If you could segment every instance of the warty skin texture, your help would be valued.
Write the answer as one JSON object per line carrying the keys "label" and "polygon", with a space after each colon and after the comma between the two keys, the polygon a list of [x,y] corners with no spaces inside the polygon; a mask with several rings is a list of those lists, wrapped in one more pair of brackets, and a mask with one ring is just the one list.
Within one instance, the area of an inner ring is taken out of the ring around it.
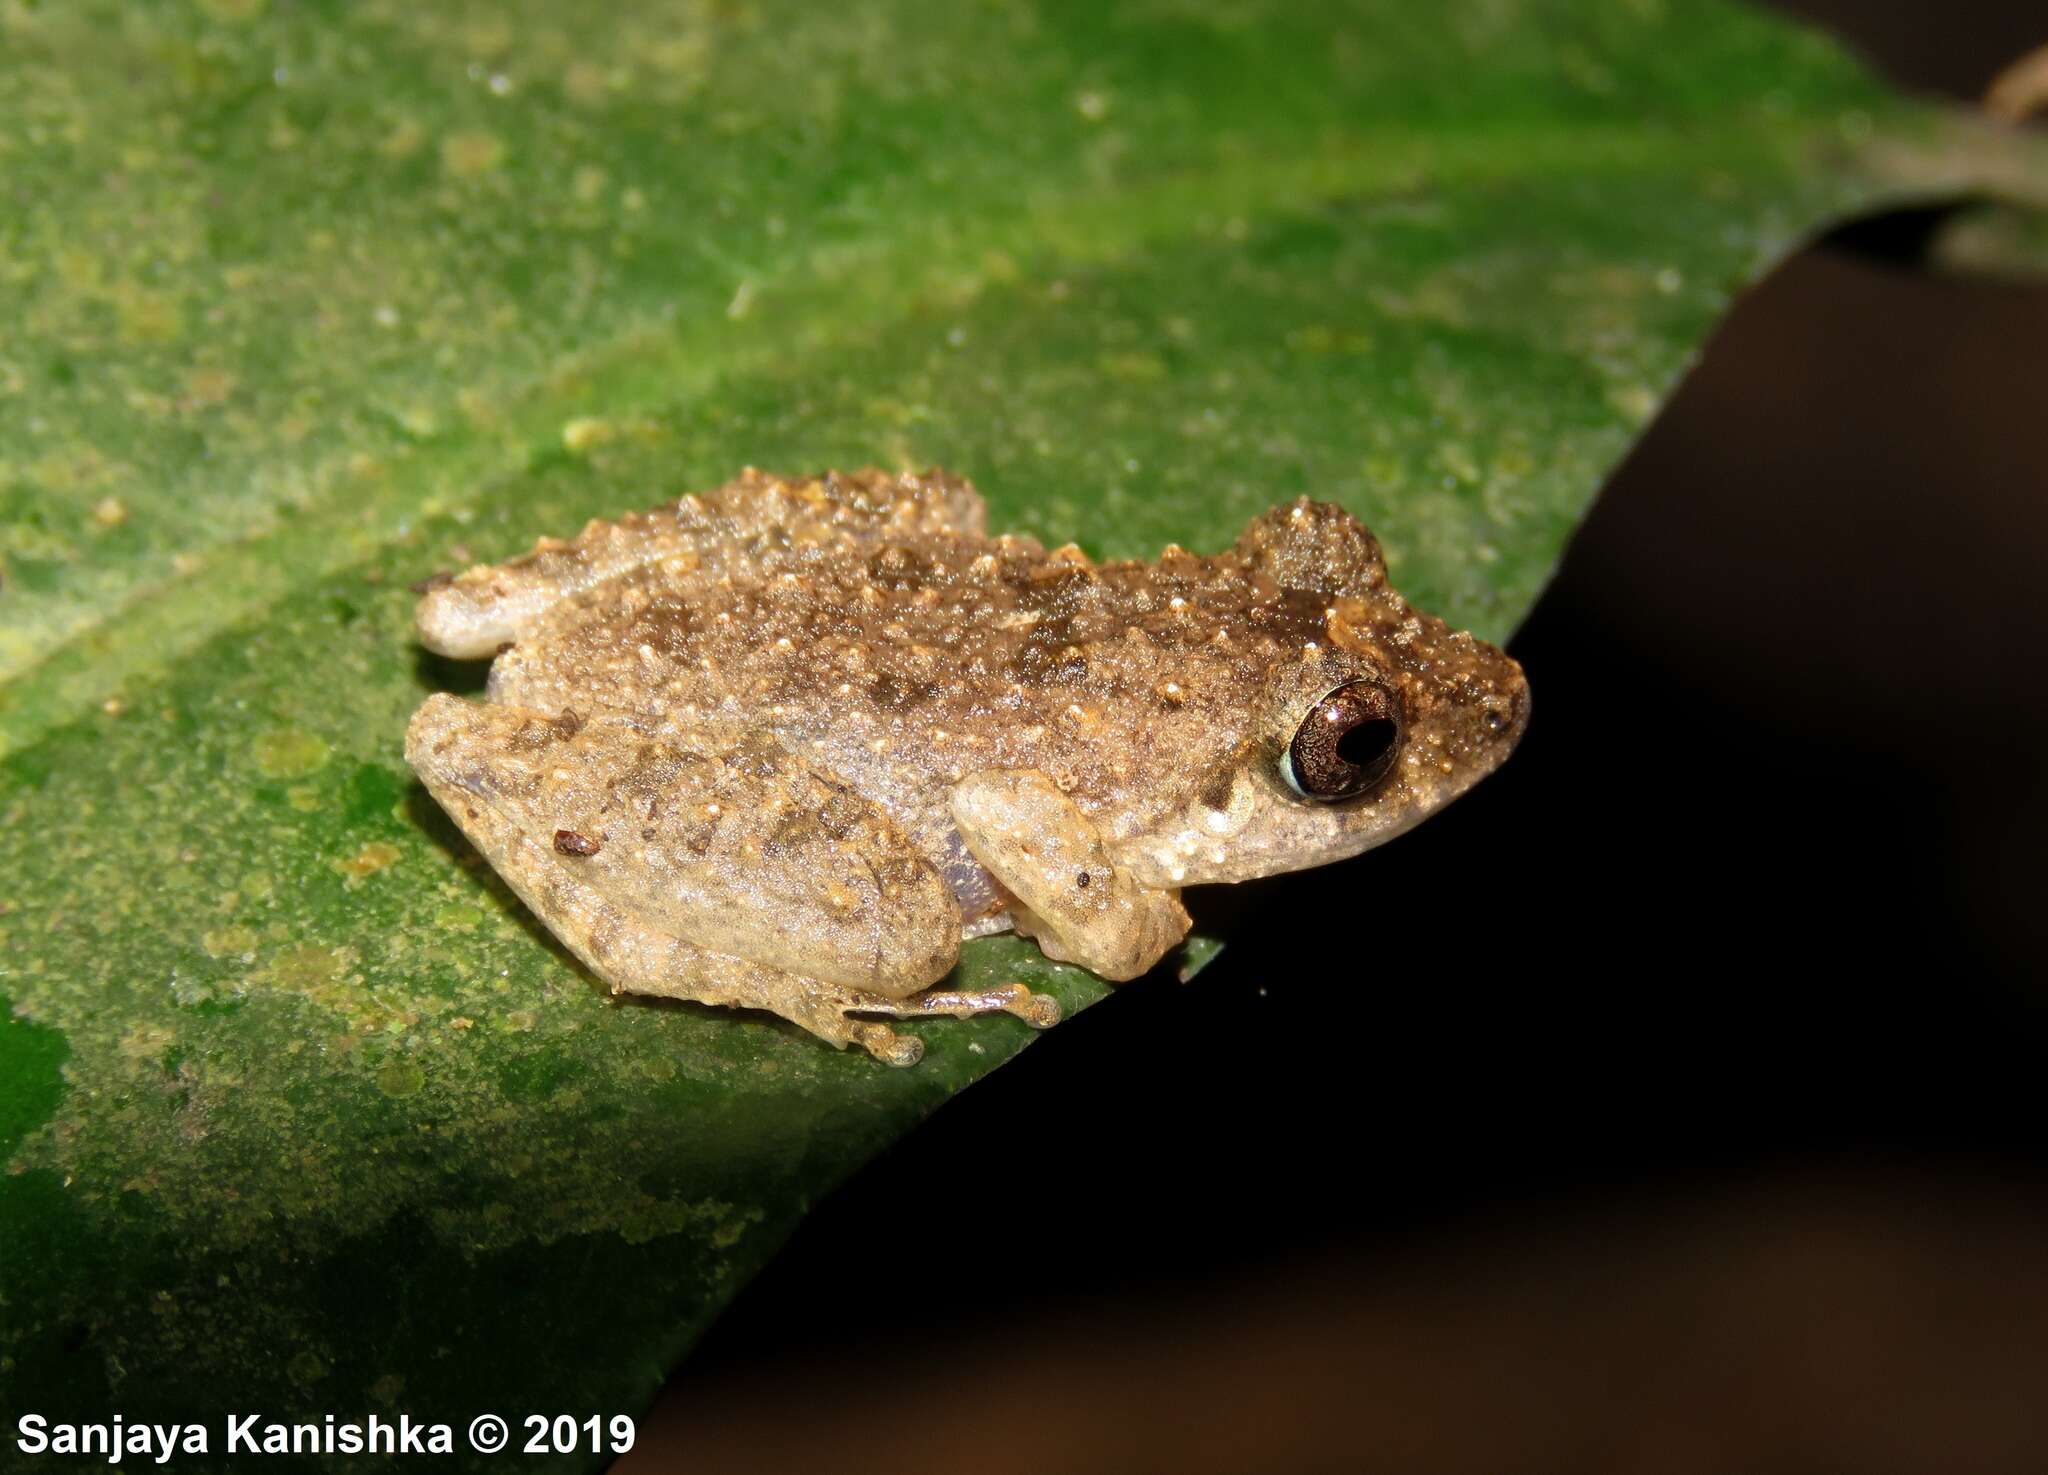
{"label": "warty skin texture", "polygon": [[[786,977],[902,1000],[944,976],[959,937],[1014,924],[1047,950],[1114,978],[1142,971],[1185,933],[1180,885],[1245,879],[1342,859],[1396,835],[1466,790],[1504,759],[1527,722],[1527,689],[1517,665],[1493,647],[1413,609],[1388,585],[1377,543],[1343,510],[1305,500],[1262,514],[1227,551],[1205,558],[1169,546],[1157,561],[1094,564],[1078,551],[985,532],[980,498],[958,478],[862,472],[792,480],[750,471],[723,488],[541,545],[521,559],[468,571],[424,595],[418,621],[424,643],[449,656],[494,655],[486,708],[434,697],[415,718],[407,750],[429,787],[499,867],[506,836],[608,833],[596,854],[535,853],[521,895],[565,872],[569,893],[529,903],[572,948],[589,955],[598,902],[630,927]],[[1356,797],[1320,803],[1289,782],[1289,744],[1325,696],[1351,683],[1393,722],[1386,777]],[[660,810],[650,823],[622,823],[627,794]],[[645,990],[649,981],[596,962],[615,986]]]}

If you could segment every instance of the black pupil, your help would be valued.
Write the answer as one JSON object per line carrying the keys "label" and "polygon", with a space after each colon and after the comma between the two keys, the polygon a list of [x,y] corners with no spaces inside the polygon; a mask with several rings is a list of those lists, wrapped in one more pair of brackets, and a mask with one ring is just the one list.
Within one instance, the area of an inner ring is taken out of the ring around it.
{"label": "black pupil", "polygon": [[1345,762],[1361,769],[1370,769],[1386,757],[1396,742],[1396,724],[1386,718],[1373,718],[1357,722],[1341,735],[1336,745],[1337,756]]}

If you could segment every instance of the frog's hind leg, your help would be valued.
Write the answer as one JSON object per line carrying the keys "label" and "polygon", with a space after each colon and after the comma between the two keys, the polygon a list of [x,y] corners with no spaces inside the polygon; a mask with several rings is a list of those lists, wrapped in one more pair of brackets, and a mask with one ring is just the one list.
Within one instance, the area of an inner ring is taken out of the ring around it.
{"label": "frog's hind leg", "polygon": [[615,904],[522,826],[506,823],[488,806],[469,803],[470,795],[439,783],[431,773],[427,782],[497,872],[570,952],[616,994],[627,992],[723,1007],[757,1009],[780,1015],[839,1049],[855,1044],[886,1064],[909,1067],[923,1056],[923,1043],[880,1022],[847,1017],[850,1010],[874,1011],[897,1002],[704,948],[646,923],[632,908]]}
{"label": "frog's hind leg", "polygon": [[1063,1015],[1059,1002],[1048,994],[1034,993],[1023,983],[1015,981],[977,990],[930,989],[897,1000],[870,996],[848,1006],[857,1012],[886,1014],[899,1018],[943,1015],[962,1019],[985,1013],[1002,1012],[1011,1014],[1040,1030],[1058,1023]]}
{"label": "frog's hind leg", "polygon": [[949,886],[887,814],[762,734],[725,746],[683,737],[651,739],[627,719],[601,715],[587,721],[434,694],[416,711],[407,732],[406,757],[436,799],[502,878],[567,948],[615,989],[778,1013],[839,1047],[856,1043],[891,1064],[910,1064],[923,1048],[879,1021],[847,1016],[878,1012],[902,1017],[1006,1009],[1036,1023],[1046,1012],[1020,989],[934,992],[957,958],[962,920]]}
{"label": "frog's hind leg", "polygon": [[734,1007],[751,1007],[781,1015],[837,1049],[857,1046],[882,1063],[901,1068],[918,1064],[924,1053],[924,1042],[914,1035],[901,1034],[882,1021],[851,1017],[852,1011],[875,1012],[893,1003],[811,979],[800,978],[679,944],[670,954],[660,978],[631,985],[634,992]]}
{"label": "frog's hind leg", "polygon": [[899,999],[826,986],[811,996],[816,1005],[797,1012],[781,1005],[781,1012],[821,1037],[838,1044],[855,1043],[883,1062],[901,1067],[917,1063],[925,1049],[918,1037],[900,1034],[885,1023],[851,1016],[881,1014],[900,1019],[945,1016],[962,1019],[985,1013],[1006,1012],[1041,1030],[1058,1023],[1063,1012],[1057,1000],[1046,994],[1034,993],[1019,981],[982,989],[964,990],[933,988]]}
{"label": "frog's hind leg", "polygon": [[613,912],[583,940],[562,939],[614,990],[725,1007],[757,1009],[780,1015],[840,1050],[855,1045],[889,1066],[908,1067],[921,1060],[925,1046],[917,1036],[901,1034],[881,1021],[849,1017],[853,1011],[874,1012],[905,1001],[890,1001],[698,948],[683,940],[655,933]]}

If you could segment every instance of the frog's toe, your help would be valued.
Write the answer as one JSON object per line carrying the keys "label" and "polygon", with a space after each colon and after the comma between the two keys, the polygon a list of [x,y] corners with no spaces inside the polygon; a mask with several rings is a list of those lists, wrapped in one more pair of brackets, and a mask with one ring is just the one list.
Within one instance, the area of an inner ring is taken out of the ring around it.
{"label": "frog's toe", "polygon": [[897,1067],[908,1067],[917,1064],[924,1054],[924,1043],[916,1036],[899,1034],[888,1025],[877,1022],[851,1023],[849,1034],[852,1040],[885,1064]]}
{"label": "frog's toe", "polygon": [[1045,993],[1034,993],[1021,983],[1014,983],[990,991],[991,996],[1006,994],[1009,998],[998,1006],[1006,1012],[1011,1013],[1036,1029],[1046,1029],[1060,1022],[1063,1016],[1062,1007],[1057,999]]}
{"label": "frog's toe", "polygon": [[1046,993],[1030,994],[1015,1012],[1035,1029],[1048,1028],[1060,1022],[1063,1016],[1063,1010],[1059,1001]]}

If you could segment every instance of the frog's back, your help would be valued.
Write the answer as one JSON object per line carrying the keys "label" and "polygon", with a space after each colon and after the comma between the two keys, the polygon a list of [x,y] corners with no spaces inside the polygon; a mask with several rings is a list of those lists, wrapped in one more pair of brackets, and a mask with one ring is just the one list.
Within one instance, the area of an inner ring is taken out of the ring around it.
{"label": "frog's back", "polygon": [[[957,735],[1002,727],[1031,731],[1072,706],[1172,685],[1175,702],[1196,701],[1210,688],[1236,702],[1262,663],[1321,629],[1321,602],[1250,578],[1233,554],[1201,559],[1174,549],[1158,563],[1094,563],[1073,545],[1049,551],[1032,538],[985,535],[978,516],[920,516],[918,504],[891,518],[841,516],[836,499],[818,516],[789,517],[791,483],[764,481],[761,496],[742,508],[682,504],[677,523],[719,530],[684,550],[621,567],[561,599],[499,655],[491,674],[491,699],[545,711],[618,712],[664,727],[768,727],[797,737],[899,727]],[[1214,683],[1196,678],[1207,667],[1218,667]]]}

